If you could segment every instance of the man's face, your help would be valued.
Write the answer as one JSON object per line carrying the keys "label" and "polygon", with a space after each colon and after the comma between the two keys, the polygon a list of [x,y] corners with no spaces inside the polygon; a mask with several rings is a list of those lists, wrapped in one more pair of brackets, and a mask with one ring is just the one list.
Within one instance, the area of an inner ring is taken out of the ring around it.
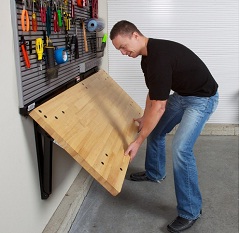
{"label": "man's face", "polygon": [[113,44],[116,49],[121,51],[120,52],[124,55],[126,55],[130,57],[135,58],[140,54],[139,51],[140,51],[139,40],[139,36],[137,33],[133,33],[130,37],[125,35],[119,35],[115,37],[112,41]]}

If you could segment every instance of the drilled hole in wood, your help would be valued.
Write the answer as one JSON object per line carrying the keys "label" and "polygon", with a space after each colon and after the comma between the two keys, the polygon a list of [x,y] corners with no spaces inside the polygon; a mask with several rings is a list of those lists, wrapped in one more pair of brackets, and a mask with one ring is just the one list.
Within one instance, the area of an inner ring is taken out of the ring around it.
{"label": "drilled hole in wood", "polygon": [[121,171],[124,169],[120,168]]}
{"label": "drilled hole in wood", "polygon": [[104,154],[107,156],[108,158],[108,154]]}
{"label": "drilled hole in wood", "polygon": [[41,110],[37,110],[41,113],[43,112]]}
{"label": "drilled hole in wood", "polygon": [[62,111],[63,114],[66,114],[64,113],[66,112]]}
{"label": "drilled hole in wood", "polygon": [[101,162],[102,165],[104,165],[104,162]]}
{"label": "drilled hole in wood", "polygon": [[48,118],[46,117],[48,116],[44,115],[45,118]]}
{"label": "drilled hole in wood", "polygon": [[56,117],[55,115],[55,119],[58,119],[57,115]]}

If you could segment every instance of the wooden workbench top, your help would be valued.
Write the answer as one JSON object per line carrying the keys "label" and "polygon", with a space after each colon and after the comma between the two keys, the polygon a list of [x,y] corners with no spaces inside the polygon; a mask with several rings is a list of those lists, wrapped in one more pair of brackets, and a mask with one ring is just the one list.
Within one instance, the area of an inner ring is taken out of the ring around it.
{"label": "wooden workbench top", "polygon": [[121,190],[128,166],[129,162],[129,156],[125,156],[124,152],[129,144],[135,139],[137,132],[137,125],[133,122],[133,118],[141,117],[143,111],[120,86],[104,71],[100,71],[72,87],[53,98],[30,112],[30,116],[64,149],[87,171],[104,187],[113,195],[117,195]]}

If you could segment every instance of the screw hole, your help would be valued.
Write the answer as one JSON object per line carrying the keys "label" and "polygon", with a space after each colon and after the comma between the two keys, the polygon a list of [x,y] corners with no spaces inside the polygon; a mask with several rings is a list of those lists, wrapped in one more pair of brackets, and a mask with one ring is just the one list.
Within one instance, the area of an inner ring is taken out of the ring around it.
{"label": "screw hole", "polygon": [[108,158],[108,154],[104,154],[107,156]]}
{"label": "screw hole", "polygon": [[102,165],[104,165],[104,162],[101,162]]}
{"label": "screw hole", "polygon": [[58,119],[57,115],[56,117],[55,115],[55,119]]}
{"label": "screw hole", "polygon": [[44,115],[45,118],[48,118],[46,117],[48,116]]}
{"label": "screw hole", "polygon": [[87,89],[88,89],[88,87],[84,87]]}
{"label": "screw hole", "polygon": [[64,113],[66,112],[62,111],[63,114],[66,114]]}
{"label": "screw hole", "polygon": [[43,111],[39,110],[40,113],[43,113],[41,112]]}
{"label": "screw hole", "polygon": [[120,168],[121,171],[124,169]]}

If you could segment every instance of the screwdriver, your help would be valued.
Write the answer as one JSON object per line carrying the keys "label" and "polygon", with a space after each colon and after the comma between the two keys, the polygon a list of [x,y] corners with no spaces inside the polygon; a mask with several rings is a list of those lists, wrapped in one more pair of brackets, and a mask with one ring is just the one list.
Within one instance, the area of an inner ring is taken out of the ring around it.
{"label": "screwdriver", "polygon": [[32,29],[35,33],[37,30],[37,18],[34,8],[34,4],[36,1],[37,0],[33,0],[33,5],[32,20]]}
{"label": "screwdriver", "polygon": [[42,66],[43,50],[43,42],[42,38],[37,38],[36,41],[36,46],[37,58],[39,65],[41,72],[42,70]]}
{"label": "screwdriver", "polygon": [[22,37],[21,35],[21,38],[20,43],[23,56],[25,63],[27,68],[30,68],[31,66],[30,62],[26,48],[26,42],[23,35]]}

